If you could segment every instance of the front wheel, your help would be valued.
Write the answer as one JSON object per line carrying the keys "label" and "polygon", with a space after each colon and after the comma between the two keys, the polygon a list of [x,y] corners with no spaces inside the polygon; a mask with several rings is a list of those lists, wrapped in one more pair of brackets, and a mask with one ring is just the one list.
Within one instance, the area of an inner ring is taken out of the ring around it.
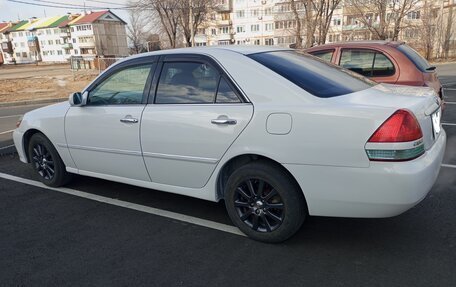
{"label": "front wheel", "polygon": [[71,177],[67,172],[64,164],[57,151],[49,140],[42,133],[36,133],[31,138],[29,142],[28,151],[29,158],[32,165],[41,182],[52,187],[58,187],[67,183]]}
{"label": "front wheel", "polygon": [[306,205],[302,192],[286,172],[281,168],[273,164],[266,162],[254,162],[243,166],[236,170],[228,179],[225,190],[225,202],[228,213],[234,224],[242,231],[251,238],[259,241],[268,242],[280,242],[286,240],[298,231],[306,217]]}

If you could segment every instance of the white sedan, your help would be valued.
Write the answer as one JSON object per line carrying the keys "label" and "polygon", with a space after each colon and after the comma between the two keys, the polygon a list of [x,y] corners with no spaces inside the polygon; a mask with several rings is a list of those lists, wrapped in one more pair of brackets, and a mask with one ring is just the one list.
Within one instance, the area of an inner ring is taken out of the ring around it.
{"label": "white sedan", "polygon": [[224,200],[230,217],[235,225],[253,239],[269,242],[283,241],[296,233],[307,215],[368,218],[396,216],[423,200],[437,179],[446,144],[446,135],[440,124],[441,102],[430,89],[377,84],[350,72],[294,50],[262,47],[223,47],[168,50],[138,55],[118,62],[103,73],[81,92],[70,95],[69,101],[38,109],[25,114],[14,134],[14,141],[21,160],[32,165],[42,182],[53,187],[64,185],[74,173],[215,201]]}

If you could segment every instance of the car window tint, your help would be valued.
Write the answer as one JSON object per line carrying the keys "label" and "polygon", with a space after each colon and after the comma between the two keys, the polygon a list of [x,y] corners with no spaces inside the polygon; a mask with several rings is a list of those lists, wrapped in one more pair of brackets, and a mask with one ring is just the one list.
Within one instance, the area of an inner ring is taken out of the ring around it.
{"label": "car window tint", "polygon": [[325,51],[321,51],[311,52],[312,55],[320,58],[326,61],[331,62],[333,56],[334,50],[327,50]]}
{"label": "car window tint", "polygon": [[372,72],[372,76],[374,77],[378,77],[389,76],[394,75],[395,71],[394,65],[393,64],[389,59],[388,57],[381,53],[376,53],[374,63],[374,67]]}
{"label": "car window tint", "polygon": [[186,62],[167,62],[169,63],[164,63],[156,93],[155,103],[160,104],[187,104],[210,103],[214,102],[217,85],[218,84],[219,74],[214,68],[209,65],[204,63]]}
{"label": "car window tint", "polygon": [[343,49],[340,60],[340,66],[362,75],[368,77],[372,76],[373,64],[374,60],[375,52],[371,50],[359,50]]}
{"label": "car window tint", "polygon": [[143,94],[146,83],[152,64],[146,64],[148,65],[143,65],[126,68],[115,73],[99,84],[89,93],[88,104],[93,105],[107,105],[130,104],[141,104],[142,102]]}
{"label": "car window tint", "polygon": [[216,98],[216,103],[239,103],[240,101],[237,95],[236,94],[225,79],[226,78],[221,77],[219,84],[219,85]]}
{"label": "car window tint", "polygon": [[248,56],[263,65],[315,96],[325,98],[333,97],[351,93],[366,89],[376,84],[368,79],[350,71],[322,60],[314,57],[306,53],[295,51],[276,51],[270,52],[252,54]]}
{"label": "car window tint", "polygon": [[425,58],[424,58],[417,52],[409,46],[404,44],[400,45],[399,45],[397,49],[403,53],[408,59],[412,61],[419,70],[423,72],[428,72],[431,67],[431,66]]}

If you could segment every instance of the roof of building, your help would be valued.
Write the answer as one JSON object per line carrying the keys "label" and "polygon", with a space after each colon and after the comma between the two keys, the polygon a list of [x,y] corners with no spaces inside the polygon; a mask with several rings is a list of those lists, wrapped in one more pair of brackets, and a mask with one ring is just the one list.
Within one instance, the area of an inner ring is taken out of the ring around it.
{"label": "roof of building", "polygon": [[102,16],[110,12],[107,10],[103,10],[105,11],[89,12],[89,13],[85,15],[80,15],[83,17],[79,17],[74,21],[72,21],[69,23],[75,25],[80,24],[85,24],[92,23],[99,19]]}
{"label": "roof of building", "polygon": [[7,30],[5,29],[9,28],[10,23],[6,22],[0,22],[0,34],[3,30]]}
{"label": "roof of building", "polygon": [[9,29],[7,30],[10,31],[15,31],[20,30],[21,27],[29,23],[29,21],[27,20],[23,20],[19,22],[15,25],[14,25]]}

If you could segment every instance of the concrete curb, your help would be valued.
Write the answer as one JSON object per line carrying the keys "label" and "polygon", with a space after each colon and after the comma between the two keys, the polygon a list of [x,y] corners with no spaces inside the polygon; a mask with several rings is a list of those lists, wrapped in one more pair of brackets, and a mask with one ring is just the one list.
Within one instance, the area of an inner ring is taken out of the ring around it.
{"label": "concrete curb", "polygon": [[0,107],[10,107],[14,106],[31,105],[36,105],[40,104],[53,103],[62,102],[68,100],[68,98],[56,98],[58,99],[53,98],[55,99],[48,99],[32,100],[20,101],[12,102],[0,103]]}

